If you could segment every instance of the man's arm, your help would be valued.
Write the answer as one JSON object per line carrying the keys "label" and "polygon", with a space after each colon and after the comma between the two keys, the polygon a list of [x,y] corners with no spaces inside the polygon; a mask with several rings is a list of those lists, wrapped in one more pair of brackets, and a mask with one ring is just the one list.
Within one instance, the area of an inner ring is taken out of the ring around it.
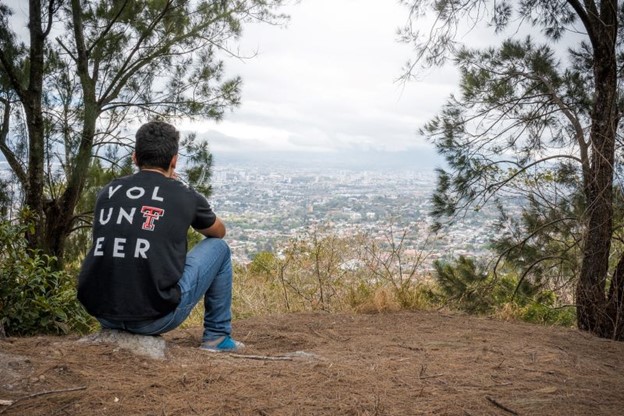
{"label": "man's arm", "polygon": [[226,233],[226,229],[224,223],[217,217],[213,225],[207,228],[203,229],[197,231],[207,237],[215,238],[219,238],[221,239],[225,237]]}

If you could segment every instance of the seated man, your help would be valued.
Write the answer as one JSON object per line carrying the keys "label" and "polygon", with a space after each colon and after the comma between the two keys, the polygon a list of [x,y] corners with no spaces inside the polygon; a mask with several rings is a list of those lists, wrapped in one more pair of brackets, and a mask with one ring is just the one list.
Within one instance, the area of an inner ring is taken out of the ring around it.
{"label": "seated man", "polygon": [[[153,335],[162,334],[179,326],[203,296],[205,306],[204,329],[201,348],[211,351],[236,351],[244,346],[231,338],[232,269],[229,246],[222,240],[226,232],[224,224],[214,213],[205,198],[176,179],[175,169],[177,161],[179,133],[171,124],[155,121],[142,125],[136,133],[136,143],[133,160],[140,170],[136,174],[114,180],[99,192],[95,206],[93,230],[93,245],[83,263],[78,282],[78,298],[89,313],[96,317],[104,328],[125,330],[136,334]],[[187,254],[187,232],[190,225],[206,237]]]}

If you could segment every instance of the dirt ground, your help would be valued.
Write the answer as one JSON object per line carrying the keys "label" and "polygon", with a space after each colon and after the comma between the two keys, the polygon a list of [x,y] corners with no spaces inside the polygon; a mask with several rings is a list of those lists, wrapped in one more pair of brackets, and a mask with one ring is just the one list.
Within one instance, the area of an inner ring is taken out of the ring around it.
{"label": "dirt ground", "polygon": [[1,415],[410,415],[624,415],[624,344],[595,338],[575,330],[499,321],[446,312],[417,312],[370,315],[296,314],[240,320],[234,323],[235,336],[249,345],[241,355],[212,353],[198,350],[201,328],[177,330],[164,336],[167,343],[167,358],[163,360],[146,359],[110,345],[79,343],[79,336],[15,338],[0,341],[0,401]]}

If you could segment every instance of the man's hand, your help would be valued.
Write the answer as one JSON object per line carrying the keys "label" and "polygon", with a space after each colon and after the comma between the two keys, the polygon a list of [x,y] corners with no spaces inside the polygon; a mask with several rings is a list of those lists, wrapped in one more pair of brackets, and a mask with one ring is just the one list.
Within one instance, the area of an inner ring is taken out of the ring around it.
{"label": "man's hand", "polygon": [[224,224],[218,217],[212,226],[208,228],[197,231],[207,237],[215,238],[219,238],[221,239],[225,237],[226,233],[226,229]]}

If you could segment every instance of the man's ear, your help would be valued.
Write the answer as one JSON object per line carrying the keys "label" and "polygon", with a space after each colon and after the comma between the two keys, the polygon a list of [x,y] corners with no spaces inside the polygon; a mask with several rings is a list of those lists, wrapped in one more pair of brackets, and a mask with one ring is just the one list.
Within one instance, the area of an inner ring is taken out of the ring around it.
{"label": "man's ear", "polygon": [[136,154],[133,150],[132,155],[132,160],[134,164],[138,167],[139,167],[139,166],[138,162],[136,158]]}
{"label": "man's ear", "polygon": [[177,164],[178,158],[178,154],[175,154],[170,163],[170,168],[175,170]]}

